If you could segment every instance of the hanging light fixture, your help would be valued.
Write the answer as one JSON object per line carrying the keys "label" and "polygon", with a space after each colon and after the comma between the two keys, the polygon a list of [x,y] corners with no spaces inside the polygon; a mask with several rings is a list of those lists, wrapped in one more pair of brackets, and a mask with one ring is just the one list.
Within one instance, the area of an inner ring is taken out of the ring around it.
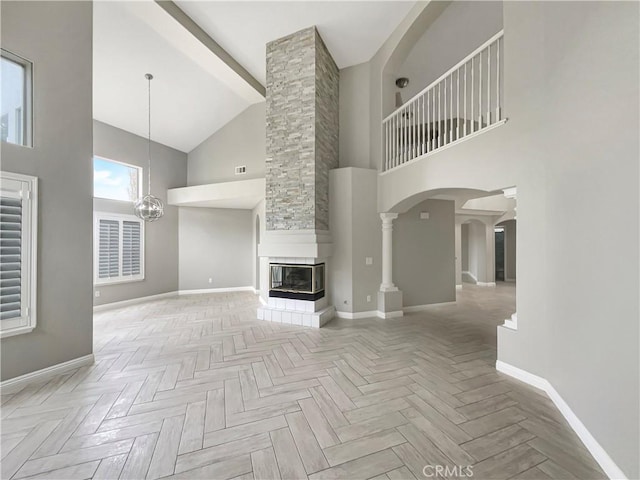
{"label": "hanging light fixture", "polygon": [[151,194],[151,89],[150,85],[154,75],[148,73],[144,75],[148,82],[148,163],[148,188],[147,195],[142,196],[134,203],[134,208],[136,216],[147,222],[152,222],[162,217],[164,213],[164,203],[159,199]]}

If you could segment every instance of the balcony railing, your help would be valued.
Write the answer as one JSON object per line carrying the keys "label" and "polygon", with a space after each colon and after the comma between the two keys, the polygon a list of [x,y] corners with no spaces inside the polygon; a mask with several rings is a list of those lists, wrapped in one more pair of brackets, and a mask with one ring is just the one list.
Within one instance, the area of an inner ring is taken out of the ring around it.
{"label": "balcony railing", "polygon": [[502,114],[503,94],[502,66],[503,40],[503,31],[500,31],[477,49],[383,120],[384,150],[382,171],[389,170],[453,144],[503,122]]}

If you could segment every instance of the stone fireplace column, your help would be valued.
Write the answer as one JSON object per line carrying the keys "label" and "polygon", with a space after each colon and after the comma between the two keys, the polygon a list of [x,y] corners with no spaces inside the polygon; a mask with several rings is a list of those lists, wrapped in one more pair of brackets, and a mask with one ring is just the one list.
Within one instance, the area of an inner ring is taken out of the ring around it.
{"label": "stone fireplace column", "polygon": [[393,254],[393,220],[399,217],[397,213],[386,212],[388,213],[379,213],[382,220],[382,281],[378,295],[378,314],[383,318],[388,318],[403,316],[402,305],[402,292],[397,288],[393,282],[393,264],[392,260]]}
{"label": "stone fireplace column", "polygon": [[[339,70],[316,28],[309,27],[268,43],[266,51],[266,156],[265,229],[258,252],[261,257],[267,257],[275,276],[270,276],[269,297],[257,313],[259,319],[280,323],[316,327],[320,327],[334,316],[335,308],[329,295],[330,290],[332,243],[329,227],[329,172],[339,167]],[[312,272],[312,277],[308,280],[308,272]]]}

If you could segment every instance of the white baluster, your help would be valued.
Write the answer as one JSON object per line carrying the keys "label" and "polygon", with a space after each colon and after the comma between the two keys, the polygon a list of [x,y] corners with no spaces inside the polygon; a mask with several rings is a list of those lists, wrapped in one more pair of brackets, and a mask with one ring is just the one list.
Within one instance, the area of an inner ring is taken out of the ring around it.
{"label": "white baluster", "polygon": [[479,74],[478,103],[478,111],[479,115],[478,120],[478,128],[479,130],[483,128],[482,125],[482,52],[480,52],[479,57]]}
{"label": "white baluster", "polygon": [[464,97],[463,108],[464,114],[463,135],[466,136],[467,134],[467,63],[465,63],[464,66]]}
{"label": "white baluster", "polygon": [[443,81],[443,88],[444,92],[443,107],[444,114],[443,115],[443,145],[449,144],[448,133],[449,135],[447,124],[447,119],[449,115],[448,108],[447,82],[447,77]]}
{"label": "white baluster", "polygon": [[397,114],[393,116],[394,127],[393,131],[394,141],[394,152],[392,161],[392,165],[394,165],[394,167],[397,160],[399,151],[399,147],[398,142],[399,142],[398,127],[398,118]]}
{"label": "white baluster", "polygon": [[450,144],[453,140],[453,73],[452,73],[449,78],[450,78],[450,101],[449,118],[450,116],[449,123],[449,142]]}
{"label": "white baluster", "polygon": [[416,133],[415,129],[416,121],[416,101],[412,101],[412,113],[410,118],[411,122],[412,144],[412,159],[416,157],[417,156],[416,151]]}
{"label": "white baluster", "polygon": [[408,131],[407,124],[408,126],[407,117],[407,108],[405,107],[402,114],[403,116],[403,141],[404,143],[403,148],[403,152],[402,163],[406,162],[408,155]]}
{"label": "white baluster", "polygon": [[475,130],[474,103],[475,105],[474,98],[475,75],[474,57],[471,60],[471,121],[470,119],[471,125],[471,132],[473,133]]}
{"label": "white baluster", "polygon": [[500,37],[496,42],[496,49],[497,47],[496,53],[497,55],[496,68],[496,121],[501,121],[500,100],[500,41]]}
{"label": "white baluster", "polygon": [[431,131],[431,150],[433,150],[438,147],[435,141],[435,132],[436,114],[435,87],[432,91],[432,98],[431,100],[432,106]]}
{"label": "white baluster", "polygon": [[387,169],[389,169],[389,164],[391,157],[391,145],[392,147],[391,138],[391,122],[389,121],[386,126],[387,132],[386,139],[387,137],[387,165]]}
{"label": "white baluster", "polygon": [[425,126],[426,117],[425,108],[425,95],[423,95],[422,98],[422,104],[421,127],[422,131],[421,144],[421,154],[425,154],[427,146],[426,147]]}
{"label": "white baluster", "polygon": [[457,112],[456,117],[456,139],[457,141],[460,137],[460,77],[460,69],[457,70],[456,95]]}
{"label": "white baluster", "polygon": [[389,158],[388,151],[389,140],[388,139],[388,124],[387,122],[383,122],[384,132],[384,157],[382,163],[382,171],[386,171],[388,168],[388,162]]}
{"label": "white baluster", "polygon": [[397,115],[398,114],[394,115],[392,119],[393,125],[393,153],[392,158],[391,165],[394,166],[397,158],[398,145],[397,124]]}
{"label": "white baluster", "polygon": [[441,98],[442,100],[441,91],[441,83],[439,83],[438,86],[438,143],[438,147],[441,147],[442,145],[441,125],[442,111]]}
{"label": "white baluster", "polygon": [[487,48],[487,125],[491,125],[491,64],[490,60],[491,56],[491,44]]}
{"label": "white baluster", "polygon": [[425,134],[426,132],[425,141],[425,153],[429,152],[431,148],[430,141],[430,126],[431,110],[430,95],[431,91],[426,91],[426,117]]}

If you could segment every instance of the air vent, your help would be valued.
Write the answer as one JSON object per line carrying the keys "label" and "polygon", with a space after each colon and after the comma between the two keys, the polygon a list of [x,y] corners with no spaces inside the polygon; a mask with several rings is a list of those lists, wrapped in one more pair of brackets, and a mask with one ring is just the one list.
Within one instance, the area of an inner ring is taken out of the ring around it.
{"label": "air vent", "polygon": [[239,175],[246,174],[246,166],[242,165],[244,166],[236,166],[235,169],[235,175]]}

